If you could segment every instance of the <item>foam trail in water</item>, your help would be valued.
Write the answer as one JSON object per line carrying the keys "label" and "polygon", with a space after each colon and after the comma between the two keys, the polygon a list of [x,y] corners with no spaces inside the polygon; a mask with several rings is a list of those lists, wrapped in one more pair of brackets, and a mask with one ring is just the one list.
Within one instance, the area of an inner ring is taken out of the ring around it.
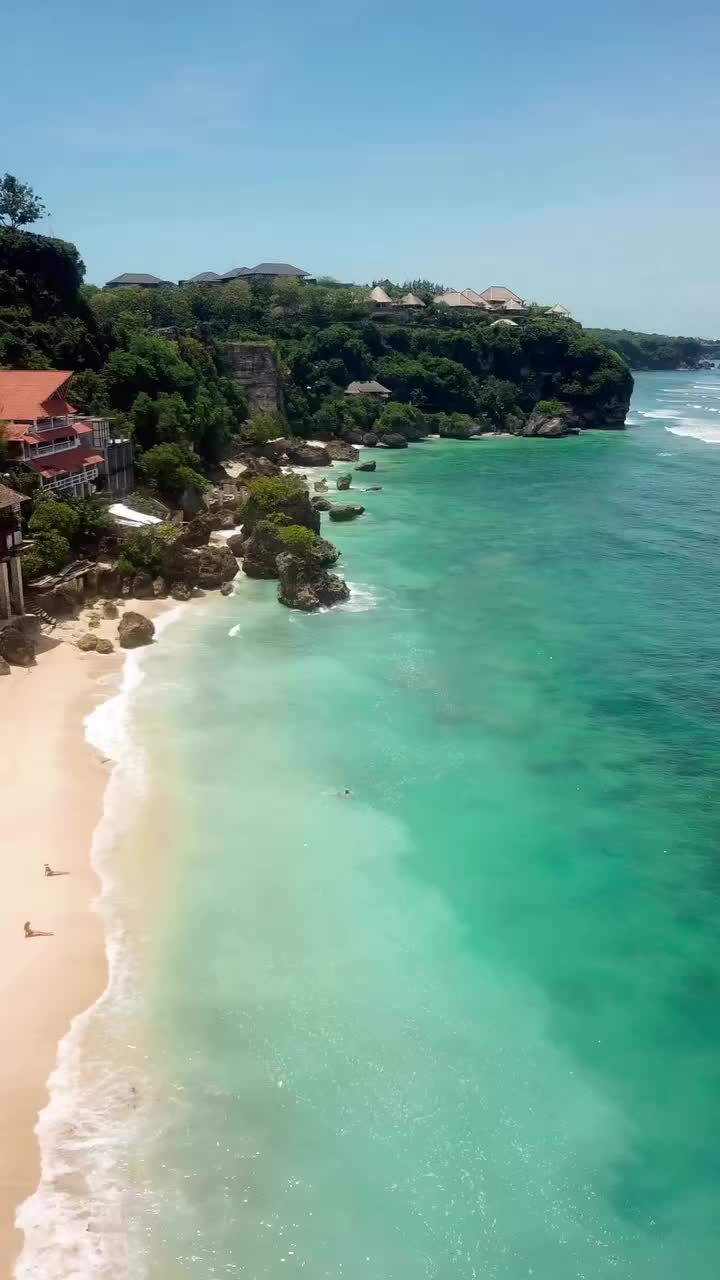
{"label": "foam trail in water", "polygon": [[669,432],[678,436],[693,438],[708,444],[720,444],[720,427],[710,424],[697,424],[690,420],[684,420],[683,424],[665,428]]}
{"label": "foam trail in water", "polygon": [[351,582],[346,583],[350,590],[350,599],[338,607],[344,611],[353,612],[363,612],[376,608],[379,602],[377,597],[369,587]]}
{"label": "foam trail in water", "polygon": [[[18,1280],[132,1280],[141,1280],[143,1269],[126,1232],[124,1206],[129,1184],[120,1172],[141,1120],[140,1092],[109,1054],[88,1057],[90,1031],[97,1031],[99,1043],[133,1007],[138,986],[124,927],[117,913],[110,857],[120,835],[127,830],[145,786],[145,759],[132,740],[131,717],[133,696],[143,681],[145,649],[127,653],[119,693],[98,706],[85,720],[86,740],[114,764],[105,794],[103,812],[93,838],[91,857],[102,886],[94,907],[104,917],[109,978],[106,989],[92,1006],[74,1018],[59,1046],[57,1064],[48,1081],[49,1099],[36,1124],[41,1160],[41,1178],[37,1190],[17,1209],[16,1226],[25,1233],[24,1245],[14,1273]],[[156,620],[157,636],[183,613],[179,606]]]}

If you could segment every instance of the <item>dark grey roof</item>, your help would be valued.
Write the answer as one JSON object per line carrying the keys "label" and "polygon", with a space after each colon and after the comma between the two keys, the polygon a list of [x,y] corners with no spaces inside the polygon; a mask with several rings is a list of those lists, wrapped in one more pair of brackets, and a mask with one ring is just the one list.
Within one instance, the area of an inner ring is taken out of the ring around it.
{"label": "dark grey roof", "polygon": [[345,392],[346,395],[391,395],[391,390],[375,380],[369,381],[354,381],[349,384]]}
{"label": "dark grey roof", "polygon": [[255,275],[286,276],[305,277],[310,273],[286,263],[281,263],[263,262],[248,270],[247,274]]}
{"label": "dark grey roof", "polygon": [[160,285],[167,282],[151,274],[143,273],[123,273],[107,282],[109,284],[151,284]]}
{"label": "dark grey roof", "polygon": [[217,273],[210,271],[206,271],[196,275],[188,280],[187,283],[214,282],[221,280],[222,277]]}
{"label": "dark grey roof", "polygon": [[222,274],[220,278],[223,280],[229,280],[237,278],[247,274],[249,272],[249,268],[245,267],[238,267],[230,270]]}

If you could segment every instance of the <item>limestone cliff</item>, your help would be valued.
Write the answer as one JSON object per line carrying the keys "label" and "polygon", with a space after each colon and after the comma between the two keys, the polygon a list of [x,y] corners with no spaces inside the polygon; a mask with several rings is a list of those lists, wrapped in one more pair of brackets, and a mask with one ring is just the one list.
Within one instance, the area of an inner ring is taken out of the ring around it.
{"label": "limestone cliff", "polygon": [[224,346],[232,375],[246,390],[250,415],[281,412],[283,408],[282,390],[273,348],[269,343],[243,342],[229,342]]}

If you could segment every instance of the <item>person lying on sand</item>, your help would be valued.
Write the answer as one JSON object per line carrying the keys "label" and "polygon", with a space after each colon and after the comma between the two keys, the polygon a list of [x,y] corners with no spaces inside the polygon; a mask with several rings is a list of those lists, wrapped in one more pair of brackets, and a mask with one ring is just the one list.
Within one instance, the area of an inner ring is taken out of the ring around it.
{"label": "person lying on sand", "polygon": [[51,877],[64,875],[68,875],[70,872],[59,870],[53,870],[48,863],[44,863],[44,875],[47,877]]}
{"label": "person lying on sand", "polygon": [[54,933],[47,931],[32,930],[29,920],[24,923],[24,934],[26,938],[32,938],[42,936],[54,936]]}

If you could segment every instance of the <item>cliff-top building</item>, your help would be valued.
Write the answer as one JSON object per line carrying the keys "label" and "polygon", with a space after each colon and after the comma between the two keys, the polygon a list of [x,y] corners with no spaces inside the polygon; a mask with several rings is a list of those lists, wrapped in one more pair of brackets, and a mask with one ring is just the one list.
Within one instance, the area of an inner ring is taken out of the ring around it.
{"label": "cliff-top building", "polygon": [[72,371],[45,370],[39,371],[0,370],[0,421],[3,422],[10,466],[26,468],[37,476],[41,488],[77,496],[85,496],[95,491],[98,481],[112,494],[126,493],[133,481],[133,448],[128,436],[112,435],[110,419],[80,415],[68,399]]}

